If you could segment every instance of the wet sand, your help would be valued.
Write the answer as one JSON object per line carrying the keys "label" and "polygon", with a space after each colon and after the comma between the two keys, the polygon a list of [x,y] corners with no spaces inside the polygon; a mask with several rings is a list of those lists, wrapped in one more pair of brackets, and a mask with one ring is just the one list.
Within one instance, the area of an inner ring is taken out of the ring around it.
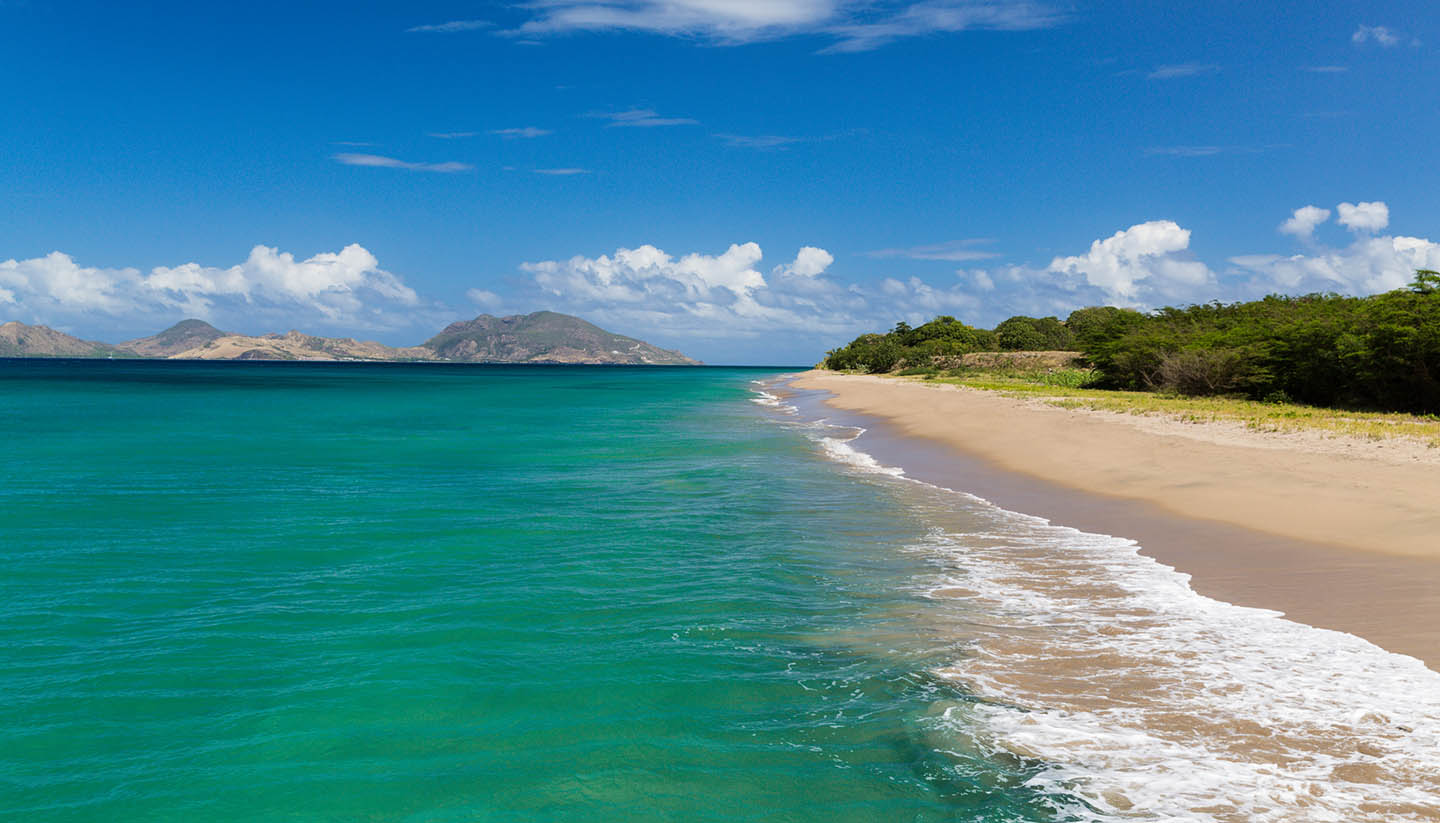
{"label": "wet sand", "polygon": [[1045,517],[1061,525],[1138,540],[1144,553],[1191,575],[1196,591],[1228,602],[1280,611],[1300,622],[1357,634],[1389,650],[1417,657],[1440,671],[1440,469],[1432,464],[1405,465],[1340,454],[1303,451],[1275,443],[1211,442],[1054,408],[1040,408],[992,393],[956,390],[890,379],[811,372],[794,380],[792,388],[825,393],[825,402],[868,430],[856,446],[919,480],[976,494],[1008,509]]}

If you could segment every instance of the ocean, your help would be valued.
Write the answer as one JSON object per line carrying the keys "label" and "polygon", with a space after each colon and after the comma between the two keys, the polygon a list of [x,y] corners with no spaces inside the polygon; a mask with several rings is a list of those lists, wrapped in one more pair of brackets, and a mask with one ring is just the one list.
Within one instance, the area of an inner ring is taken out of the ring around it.
{"label": "ocean", "polygon": [[0,818],[34,821],[709,821],[1423,820],[1440,816],[1440,675],[1360,639],[1196,596],[1183,576],[1139,554],[1131,540],[1083,533],[910,479],[855,447],[860,427],[787,390],[777,369],[0,360]]}

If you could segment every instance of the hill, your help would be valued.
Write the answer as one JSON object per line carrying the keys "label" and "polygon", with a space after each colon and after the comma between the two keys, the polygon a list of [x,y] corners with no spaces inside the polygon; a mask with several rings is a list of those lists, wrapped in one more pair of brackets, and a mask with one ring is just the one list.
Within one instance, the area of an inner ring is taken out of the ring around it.
{"label": "hill", "polygon": [[662,365],[695,365],[699,362],[675,351],[665,350],[639,340],[606,331],[580,318],[548,311],[501,317],[481,315],[473,320],[453,323],[439,334],[422,344],[440,359],[473,362]]}
{"label": "hill", "polygon": [[260,336],[226,335],[206,340],[193,347],[168,355],[174,359],[226,360],[296,360],[341,361],[360,360],[371,361],[434,360],[434,354],[428,349],[417,347],[391,347],[374,341],[359,341],[352,338],[330,338],[315,336],[292,330],[284,335],[270,334]]}
{"label": "hill", "polygon": [[153,336],[138,339],[119,344],[123,348],[130,349],[141,356],[167,358],[198,347],[229,334],[218,329],[204,321],[196,319],[187,319]]}
{"label": "hill", "polygon": [[136,357],[134,353],[103,343],[88,341],[57,331],[42,325],[29,325],[12,321],[0,325],[0,357],[40,357],[85,358]]}
{"label": "hill", "polygon": [[577,317],[544,311],[499,318],[484,314],[472,320],[454,323],[420,346],[394,347],[372,341],[314,336],[297,331],[253,336],[227,333],[199,319],[187,319],[159,333],[116,345],[87,341],[44,327],[11,322],[0,326],[0,357],[146,358],[151,359],[369,361],[437,361],[493,363],[657,365],[696,365],[698,361],[630,337],[614,334]]}

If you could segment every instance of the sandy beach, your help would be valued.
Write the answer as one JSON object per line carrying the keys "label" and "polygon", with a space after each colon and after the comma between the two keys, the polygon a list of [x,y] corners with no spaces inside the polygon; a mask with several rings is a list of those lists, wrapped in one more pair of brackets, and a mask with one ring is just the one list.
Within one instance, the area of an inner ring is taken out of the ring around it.
{"label": "sandy beach", "polygon": [[867,435],[866,451],[905,467],[911,476],[977,494],[1007,508],[1047,517],[1059,524],[1136,539],[1144,552],[1191,575],[1197,591],[1229,602],[1274,609],[1304,623],[1355,633],[1393,651],[1413,655],[1440,670],[1440,456],[1421,446],[1320,437],[1271,435],[1228,426],[1058,408],[983,391],[890,378],[815,371],[795,379],[793,388],[828,392],[828,405],[879,422]]}

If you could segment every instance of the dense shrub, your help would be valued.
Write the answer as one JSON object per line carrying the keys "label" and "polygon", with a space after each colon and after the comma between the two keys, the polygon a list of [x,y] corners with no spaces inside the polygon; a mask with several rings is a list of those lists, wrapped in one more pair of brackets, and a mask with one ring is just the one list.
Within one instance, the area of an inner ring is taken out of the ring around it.
{"label": "dense shrub", "polygon": [[1411,287],[1363,298],[1318,293],[1299,297],[1272,296],[1252,302],[1169,307],[1148,313],[1116,307],[1089,307],[1076,310],[1063,323],[1055,318],[1011,317],[989,332],[943,316],[915,328],[901,322],[888,334],[867,334],[828,354],[824,365],[831,368],[885,373],[900,368],[926,370],[974,351],[1079,350],[1094,368],[1096,386],[1200,395],[1224,394],[1273,401],[1284,398],[1315,405],[1440,413],[1440,272],[1419,271]]}
{"label": "dense shrub", "polygon": [[1164,389],[1189,394],[1235,394],[1257,399],[1284,397],[1315,405],[1440,412],[1440,277],[1421,271],[1411,288],[1360,298],[1321,294],[1293,297],[1273,296],[1257,301],[1224,305],[1216,303],[1164,309],[1148,314],[1087,310],[1079,337],[1080,349],[1098,370],[1102,386],[1142,390]]}
{"label": "dense shrub", "polygon": [[1075,334],[1055,317],[1036,318],[1024,316],[1015,316],[1004,321],[996,327],[995,332],[999,349],[1009,351],[1051,351],[1068,350],[1074,347]]}

